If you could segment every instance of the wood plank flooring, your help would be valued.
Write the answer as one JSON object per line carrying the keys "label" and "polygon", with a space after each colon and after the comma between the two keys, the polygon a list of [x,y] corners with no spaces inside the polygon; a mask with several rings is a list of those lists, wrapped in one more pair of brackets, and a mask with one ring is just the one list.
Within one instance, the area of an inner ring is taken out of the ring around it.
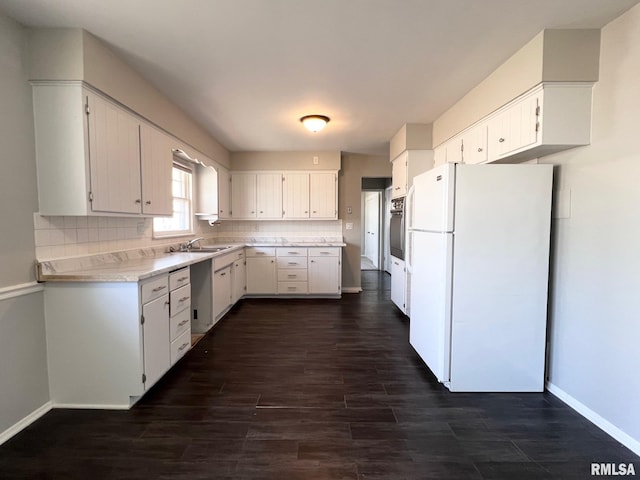
{"label": "wood plank flooring", "polygon": [[590,462],[632,462],[640,473],[639,458],[549,394],[452,394],[439,385],[408,344],[408,321],[389,301],[389,275],[377,272],[363,272],[363,293],[338,300],[244,300],[130,411],[54,410],[0,447],[0,479],[239,479],[243,480],[410,479],[582,479],[590,477]]}

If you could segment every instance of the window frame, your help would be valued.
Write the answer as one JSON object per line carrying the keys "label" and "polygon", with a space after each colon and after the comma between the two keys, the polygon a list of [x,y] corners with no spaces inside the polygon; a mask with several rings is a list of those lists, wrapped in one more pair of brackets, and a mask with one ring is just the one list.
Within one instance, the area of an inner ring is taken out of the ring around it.
{"label": "window frame", "polygon": [[[152,239],[158,239],[189,236],[194,235],[194,178],[195,172],[191,165],[174,160],[172,167],[172,204],[174,209],[172,217],[154,217],[152,223]],[[187,200],[188,204],[188,211],[187,215],[188,225],[188,229],[157,230],[157,225],[161,222],[168,220],[175,221],[176,212],[175,205],[176,200]],[[187,174],[189,198],[175,196],[173,186],[175,169]]]}

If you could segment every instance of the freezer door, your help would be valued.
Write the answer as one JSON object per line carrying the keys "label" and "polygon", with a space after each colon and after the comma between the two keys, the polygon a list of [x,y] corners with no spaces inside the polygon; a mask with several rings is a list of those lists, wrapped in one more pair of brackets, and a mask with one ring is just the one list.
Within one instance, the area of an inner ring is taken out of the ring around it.
{"label": "freezer door", "polygon": [[415,195],[412,203],[413,217],[411,229],[424,231],[445,232],[453,232],[454,213],[455,164],[445,164],[414,177]]}
{"label": "freezer door", "polygon": [[449,382],[450,346],[450,327],[452,248],[452,234],[413,231],[411,235],[413,253],[412,262],[410,321],[410,343],[440,382]]}

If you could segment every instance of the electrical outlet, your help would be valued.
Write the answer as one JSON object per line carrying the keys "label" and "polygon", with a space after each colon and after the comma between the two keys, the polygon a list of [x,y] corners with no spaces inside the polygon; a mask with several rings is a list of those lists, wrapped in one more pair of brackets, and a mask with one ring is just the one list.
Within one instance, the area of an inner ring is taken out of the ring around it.
{"label": "electrical outlet", "polygon": [[350,222],[347,222],[345,226],[346,230],[353,230],[353,228],[354,224]]}
{"label": "electrical outlet", "polygon": [[353,207],[349,206],[347,208],[347,214],[352,214],[352,208]]}
{"label": "electrical outlet", "polygon": [[138,222],[137,225],[137,234],[139,235],[143,235],[145,232],[145,223],[143,222]]}

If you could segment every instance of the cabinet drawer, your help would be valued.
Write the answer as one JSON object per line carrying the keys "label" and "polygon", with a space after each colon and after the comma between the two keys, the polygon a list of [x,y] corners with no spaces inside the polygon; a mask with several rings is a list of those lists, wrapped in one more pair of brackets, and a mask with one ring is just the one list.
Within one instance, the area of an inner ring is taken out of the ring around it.
{"label": "cabinet drawer", "polygon": [[306,282],[308,278],[307,277],[307,270],[297,269],[279,269],[277,273],[279,282]]}
{"label": "cabinet drawer", "polygon": [[175,364],[186,352],[190,350],[191,346],[191,338],[190,331],[185,331],[175,340],[171,344],[171,365]]}
{"label": "cabinet drawer", "polygon": [[336,257],[340,256],[340,247],[325,247],[321,248],[309,248],[309,257],[321,257],[325,256],[332,257]]}
{"label": "cabinet drawer", "polygon": [[168,275],[163,275],[159,277],[146,282],[141,284],[141,303],[144,304],[149,302],[167,293],[169,284],[168,283]]}
{"label": "cabinet drawer", "polygon": [[213,259],[214,271],[217,271],[231,264],[236,261],[237,257],[235,253],[229,253]]}
{"label": "cabinet drawer", "polygon": [[175,290],[170,292],[170,315],[173,316],[182,311],[190,307],[191,303],[191,294],[190,285],[186,285]]}
{"label": "cabinet drawer", "polygon": [[191,310],[188,308],[186,308],[170,318],[170,340],[173,341],[174,340],[188,330],[191,331],[191,327],[190,323],[191,319]]}
{"label": "cabinet drawer", "polygon": [[278,294],[308,294],[308,286],[307,282],[278,282]]}
{"label": "cabinet drawer", "polygon": [[268,256],[272,257],[275,256],[275,247],[246,247],[246,257],[255,257]]}
{"label": "cabinet drawer", "polygon": [[284,248],[278,248],[276,252],[278,257],[307,257],[307,248],[289,247]]}
{"label": "cabinet drawer", "polygon": [[306,256],[304,257],[277,257],[277,265],[278,269],[307,269],[307,260]]}
{"label": "cabinet drawer", "polygon": [[190,283],[190,269],[191,268],[187,267],[174,272],[169,274],[169,289],[174,290],[185,285]]}

